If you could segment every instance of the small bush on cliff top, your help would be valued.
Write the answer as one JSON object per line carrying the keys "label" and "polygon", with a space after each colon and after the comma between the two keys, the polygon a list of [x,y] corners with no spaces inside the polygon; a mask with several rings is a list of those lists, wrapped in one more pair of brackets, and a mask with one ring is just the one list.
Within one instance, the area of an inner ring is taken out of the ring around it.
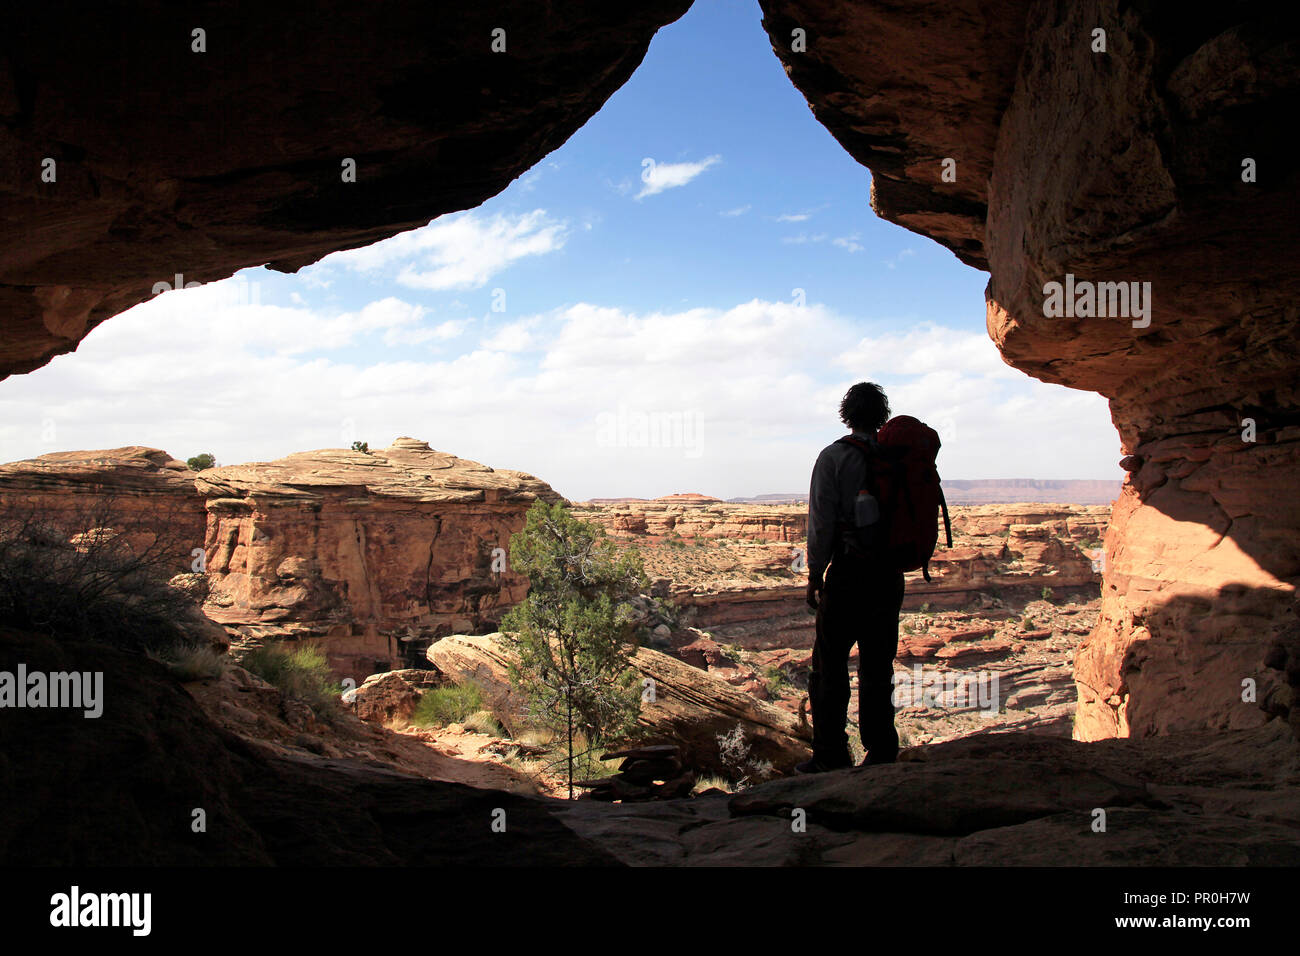
{"label": "small bush on cliff top", "polygon": [[318,714],[329,715],[337,710],[342,689],[334,680],[323,652],[312,646],[288,647],[280,645],[266,645],[245,651],[238,660],[241,666],[279,689],[285,694],[303,700]]}

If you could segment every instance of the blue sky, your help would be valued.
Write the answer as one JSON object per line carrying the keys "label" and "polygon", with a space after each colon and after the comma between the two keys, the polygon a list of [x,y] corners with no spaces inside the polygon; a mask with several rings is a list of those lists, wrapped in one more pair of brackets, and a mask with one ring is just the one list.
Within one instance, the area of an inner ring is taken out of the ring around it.
{"label": "blue sky", "polygon": [[377,449],[402,434],[487,465],[531,471],[571,498],[699,491],[723,497],[802,490],[818,449],[841,433],[834,411],[846,386],[866,378],[885,384],[896,410],[929,420],[945,440],[939,468],[947,478],[1117,478],[1118,441],[1101,397],[1036,382],[1004,365],[984,332],[983,273],[960,264],[945,248],[875,217],[868,204],[869,176],[821,127],[771,51],[752,0],[704,0],[656,36],[640,69],[570,141],[482,205],[362,250],[337,253],[291,277],[256,268],[202,288],[164,293],[95,329],[76,352],[0,385],[0,457],[7,461],[64,449],[153,444],[183,458],[207,449],[229,464],[364,440]]}

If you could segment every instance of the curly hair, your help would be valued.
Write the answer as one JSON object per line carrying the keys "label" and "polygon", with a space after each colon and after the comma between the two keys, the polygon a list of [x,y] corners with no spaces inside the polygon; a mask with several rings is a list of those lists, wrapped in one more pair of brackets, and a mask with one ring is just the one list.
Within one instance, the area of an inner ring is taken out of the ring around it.
{"label": "curly hair", "polygon": [[890,417],[890,407],[887,397],[879,385],[869,382],[862,382],[852,386],[845,395],[840,406],[840,416],[842,421],[853,430],[876,432]]}

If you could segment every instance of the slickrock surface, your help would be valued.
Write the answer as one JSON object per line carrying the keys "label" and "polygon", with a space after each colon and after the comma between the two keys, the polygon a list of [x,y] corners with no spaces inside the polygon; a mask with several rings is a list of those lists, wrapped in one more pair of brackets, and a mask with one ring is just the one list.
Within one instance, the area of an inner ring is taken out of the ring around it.
{"label": "slickrock surface", "polygon": [[[1300,861],[1300,769],[1287,727],[1277,723],[1254,731],[1089,744],[1014,733],[973,738],[902,753],[898,764],[780,780],[756,786],[734,796],[596,808],[577,803],[556,814],[579,834],[631,865],[775,865],[1258,866],[1293,866]],[[1095,810],[1105,810],[1105,832],[1094,832]],[[807,814],[804,831],[794,829],[795,809]]]}
{"label": "slickrock surface", "polygon": [[522,528],[524,512],[538,496],[552,502],[560,497],[544,482],[521,472],[495,469],[433,450],[423,441],[399,437],[391,447],[369,453],[335,450],[298,453],[277,461],[208,469],[195,482],[208,510],[208,568],[213,587],[205,608],[212,618],[250,639],[322,637],[334,670],[360,680],[375,671],[406,664],[418,666],[430,641],[444,633],[487,629],[526,594],[527,580],[507,570],[494,570],[494,548],[508,549],[510,535]]}
{"label": "slickrock surface", "polygon": [[[995,734],[905,751],[896,765],[771,781],[734,795],[612,806],[591,801],[568,803],[502,792],[515,784],[507,767],[450,759],[414,736],[395,734],[348,716],[327,721],[236,668],[220,679],[181,685],[156,662],[103,647],[8,631],[0,633],[0,669],[99,670],[105,674],[105,713],[92,722],[71,711],[18,710],[0,722],[0,861],[7,865],[246,864],[313,865],[778,865],[795,863],[969,865],[1300,865],[1300,767],[1290,728],[1282,721],[1248,731],[1085,743],[1020,734]],[[222,822],[222,840],[192,833],[187,825],[194,805]],[[509,825],[503,835],[490,828],[495,811],[505,809]],[[803,833],[792,828],[795,808],[807,813]],[[1098,808],[1106,812],[1106,832],[1092,830]]]}

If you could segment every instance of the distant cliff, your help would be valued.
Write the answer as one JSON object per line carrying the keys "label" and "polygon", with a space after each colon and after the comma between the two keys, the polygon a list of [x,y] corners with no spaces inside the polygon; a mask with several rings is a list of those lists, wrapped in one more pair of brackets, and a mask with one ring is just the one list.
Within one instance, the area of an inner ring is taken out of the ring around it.
{"label": "distant cliff", "polygon": [[[1031,502],[1088,505],[1109,505],[1119,496],[1122,480],[981,479],[975,480],[945,479],[941,482],[949,505],[974,505],[1000,503],[1027,503]],[[787,504],[807,502],[807,492],[784,494],[767,494],[726,499],[731,503],[758,504]],[[603,502],[629,501],[636,499],[592,499]]]}

